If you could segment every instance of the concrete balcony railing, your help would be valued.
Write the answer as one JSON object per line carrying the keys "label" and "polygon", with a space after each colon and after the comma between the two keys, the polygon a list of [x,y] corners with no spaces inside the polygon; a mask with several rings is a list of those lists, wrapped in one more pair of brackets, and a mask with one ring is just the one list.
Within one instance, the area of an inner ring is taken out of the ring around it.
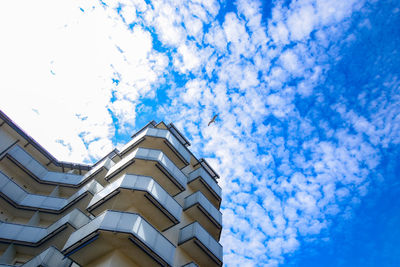
{"label": "concrete balcony railing", "polygon": [[103,188],[100,184],[95,181],[91,181],[70,197],[66,199],[57,197],[47,196],[41,195],[31,194],[26,191],[12,180],[6,175],[0,171],[0,194],[9,201],[13,204],[19,208],[31,209],[32,210],[37,210],[55,213],[59,213],[61,212],[80,199],[89,192],[94,195]]}
{"label": "concrete balcony railing", "polygon": [[188,263],[180,267],[199,267],[196,263],[192,262],[191,262],[189,263]]}
{"label": "concrete balcony railing", "polygon": [[122,148],[120,154],[124,154],[141,142],[147,137],[165,139],[167,147],[184,163],[184,166],[189,164],[191,157],[189,152],[186,147],[182,145],[180,141],[168,130],[164,129],[160,129],[148,127],[148,128],[144,129]]}
{"label": "concrete balcony railing", "polygon": [[185,138],[175,126],[173,123],[170,123],[167,127],[181,143],[186,147],[190,146],[190,142]]}
{"label": "concrete balcony railing", "polygon": [[79,266],[72,261],[72,260],[67,257],[66,257],[56,248],[52,246],[51,246],[38,255],[21,266],[26,267],[48,266],[67,267],[77,266]]}
{"label": "concrete balcony railing", "polygon": [[184,207],[184,211],[188,214],[195,220],[199,222],[207,231],[209,233],[218,241],[222,227],[222,215],[220,211],[216,209],[212,203],[198,190],[195,194],[190,195],[185,198]]}
{"label": "concrete balcony railing", "polygon": [[[135,213],[120,212],[108,210],[87,224],[70,235],[63,249],[64,254],[68,256],[79,264],[84,265],[107,254],[110,251],[114,250],[114,246],[106,246],[117,241],[121,250],[126,250],[126,254],[136,264],[140,266],[152,266],[156,264],[164,266],[172,266],[175,252],[175,246],[144,219],[139,215]],[[94,241],[97,245],[90,246]]]}
{"label": "concrete balcony railing", "polygon": [[219,208],[221,202],[221,198],[222,190],[221,188],[211,176],[201,167],[197,169],[188,174],[188,184],[196,191],[201,191],[210,201],[215,207]]}
{"label": "concrete balcony railing", "polygon": [[84,175],[56,172],[50,171],[28,153],[24,149],[17,145],[16,145],[7,152],[7,156],[14,162],[19,165],[33,175],[34,178],[41,182],[45,182],[52,184],[57,184],[69,186],[78,186],[88,180],[89,178],[94,176],[104,168],[108,170],[115,164],[108,158],[90,170]]}
{"label": "concrete balcony railing", "polygon": [[46,228],[34,226],[2,222],[0,225],[0,241],[9,243],[8,242],[16,244],[22,244],[32,246],[38,246],[46,240],[63,229],[68,224],[77,229],[88,223],[90,220],[86,215],[79,210],[75,209],[65,216],[53,224]]}
{"label": "concrete balcony railing", "polygon": [[179,237],[179,246],[185,250],[200,266],[222,266],[222,259],[223,251],[222,247],[197,221],[188,225],[181,229]]}
{"label": "concrete balcony railing", "polygon": [[[105,178],[108,180],[115,176],[123,170],[128,168],[127,172],[130,173],[153,177],[169,194],[174,195],[178,194],[186,189],[187,179],[185,175],[162,151],[153,149],[141,148],[137,148],[112,167],[107,173]],[[139,164],[135,161],[140,161],[145,161],[137,168],[132,165]],[[154,173],[157,169],[164,177],[159,177]],[[155,169],[153,165],[146,165],[145,162],[155,162]],[[133,166],[131,169],[127,167]]]}
{"label": "concrete balcony railing", "polygon": [[[111,207],[114,209],[122,211],[126,211],[132,208],[132,206],[140,210],[140,213],[147,217],[152,219],[159,228],[164,229],[179,223],[182,212],[182,208],[175,199],[170,196],[155,180],[150,177],[129,174],[125,174],[120,178],[116,180],[94,195],[89,204],[87,210],[96,215]],[[121,199],[114,200],[110,200],[110,198],[120,198]],[[125,193],[126,191],[126,196],[120,196]],[[133,195],[130,191],[135,193]]]}

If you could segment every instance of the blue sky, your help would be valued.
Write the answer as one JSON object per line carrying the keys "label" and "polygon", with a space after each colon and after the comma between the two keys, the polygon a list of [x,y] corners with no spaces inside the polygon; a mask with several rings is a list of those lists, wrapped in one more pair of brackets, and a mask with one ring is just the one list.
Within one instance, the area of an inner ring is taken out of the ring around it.
{"label": "blue sky", "polygon": [[[193,151],[200,157],[205,157],[220,174],[223,191],[222,207],[224,227],[221,242],[224,247],[224,263],[229,266],[400,266],[400,199],[399,160],[400,126],[400,1],[377,0],[231,1],[198,0],[186,1],[106,1],[8,1],[0,11],[0,31],[3,37],[0,46],[0,88],[2,95],[0,108],[59,159],[80,162],[92,162],[128,141],[131,134],[151,120],[173,122],[191,141]],[[207,128],[207,123],[214,114],[219,114],[216,123]]]}

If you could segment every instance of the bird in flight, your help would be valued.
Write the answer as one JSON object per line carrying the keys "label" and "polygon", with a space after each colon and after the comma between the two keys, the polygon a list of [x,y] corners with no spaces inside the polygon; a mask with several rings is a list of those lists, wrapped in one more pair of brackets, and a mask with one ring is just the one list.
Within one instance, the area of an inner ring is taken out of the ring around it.
{"label": "bird in flight", "polygon": [[215,121],[218,116],[218,114],[214,115],[213,117],[208,124],[209,127],[211,125],[209,124],[215,123]]}

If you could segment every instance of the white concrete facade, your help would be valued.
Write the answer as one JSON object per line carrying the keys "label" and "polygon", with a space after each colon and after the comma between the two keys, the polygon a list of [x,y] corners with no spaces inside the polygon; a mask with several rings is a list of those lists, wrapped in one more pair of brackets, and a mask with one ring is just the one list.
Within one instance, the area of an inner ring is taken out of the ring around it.
{"label": "white concrete facade", "polygon": [[222,215],[219,210],[221,201],[221,189],[217,182],[218,174],[202,159],[197,159],[189,150],[190,144],[173,124],[151,122],[132,136],[131,140],[119,151],[115,149],[93,165],[78,164],[58,161],[0,110],[0,266],[187,266],[223,266],[222,247],[219,242],[222,228]]}

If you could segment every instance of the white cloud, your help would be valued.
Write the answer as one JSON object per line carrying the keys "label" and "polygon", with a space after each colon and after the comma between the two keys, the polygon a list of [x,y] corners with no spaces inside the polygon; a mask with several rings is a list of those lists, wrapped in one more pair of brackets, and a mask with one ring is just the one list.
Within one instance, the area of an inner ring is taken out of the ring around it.
{"label": "white cloud", "polygon": [[[329,66],[326,62],[325,48],[340,36],[348,25],[346,19],[358,6],[352,3],[342,7],[348,10],[338,10],[339,15],[328,15],[326,7],[312,1],[294,2],[289,9],[279,6],[274,7],[272,21],[269,25],[269,36],[256,35],[255,19],[251,23],[251,31],[244,26],[251,21],[249,17],[260,11],[250,3],[239,1],[239,9],[247,20],[232,13],[228,13],[223,24],[224,38],[218,25],[213,25],[204,39],[223,57],[216,62],[217,66],[218,81],[210,85],[211,93],[217,96],[213,99],[202,99],[198,90],[192,92],[189,97],[182,95],[185,105],[167,110],[176,116],[176,111],[183,114],[178,117],[184,126],[201,117],[188,116],[187,106],[206,109],[201,112],[211,115],[217,109],[220,115],[220,122],[211,128],[203,128],[203,123],[187,132],[196,136],[201,135],[204,139],[203,152],[218,159],[217,169],[224,178],[221,182],[226,200],[224,212],[224,225],[232,230],[224,230],[225,261],[228,265],[247,264],[241,257],[249,254],[254,262],[276,265],[283,262],[283,256],[296,250],[301,245],[298,235],[309,237],[319,235],[330,223],[330,216],[347,216],[349,202],[361,198],[367,190],[366,181],[368,173],[379,161],[376,150],[357,136],[346,131],[337,131],[327,128],[325,133],[331,140],[322,141],[312,136],[318,127],[329,127],[324,124],[301,117],[294,104],[296,94],[306,98],[312,95],[314,88],[321,83]],[[248,252],[244,248],[257,245],[249,243],[250,233],[240,236],[247,229],[253,229],[266,238],[259,240],[268,250]],[[266,119],[266,114],[288,125],[288,137],[278,137],[284,128]],[[295,88],[284,85],[293,78],[301,78],[300,86]],[[258,52],[257,47],[264,43],[272,46],[268,51]],[[262,56],[258,64],[248,63],[247,58],[256,58],[256,53]],[[273,155],[269,157],[260,153],[258,147]],[[297,144],[296,136],[305,140],[301,145]],[[250,108],[250,103],[254,103],[254,99],[259,99],[255,107]],[[262,81],[258,79],[257,71],[263,73]],[[290,41],[300,41],[285,48]],[[341,31],[335,23],[343,23]],[[314,41],[311,36],[314,32],[318,38]],[[230,53],[225,52],[226,42]],[[364,123],[357,127],[367,127]],[[365,169],[365,162],[370,162]]]}
{"label": "white cloud", "polygon": [[[1,69],[2,75],[1,85],[2,91],[7,89],[7,98],[1,98],[0,105],[19,124],[59,159],[81,161],[100,156],[100,147],[105,155],[112,146],[111,139],[114,133],[111,115],[107,109],[114,90],[118,90],[117,97],[119,101],[126,99],[134,101],[141,96],[149,94],[153,84],[161,82],[159,78],[167,64],[166,56],[152,52],[152,39],[149,33],[139,26],[135,26],[131,31],[116,17],[96,4],[88,2],[64,1],[56,4],[51,1],[44,1],[32,3],[28,1],[13,1],[3,6],[0,18],[2,35],[7,37],[0,44]],[[131,112],[128,118],[128,113],[135,105],[117,101],[112,109],[121,119],[122,124],[128,121],[132,128],[135,113]],[[125,5],[126,15],[133,10],[131,5]],[[120,80],[117,88],[111,79],[116,77]],[[20,16],[16,16],[8,10],[20,10]],[[85,152],[86,144],[92,142],[99,144],[88,144],[89,152]],[[18,105],[8,99],[18,99]],[[68,149],[62,145],[58,140],[63,140],[63,144],[68,145]],[[33,108],[40,114],[35,115]],[[42,129],[47,129],[44,135]]]}
{"label": "white cloud", "polygon": [[222,28],[217,24],[216,25],[212,25],[208,32],[205,36],[205,41],[206,43],[211,45],[215,48],[216,48],[218,52],[225,52],[226,46],[227,46],[227,42],[226,37]]}
{"label": "white cloud", "polygon": [[299,62],[297,55],[292,51],[290,50],[286,50],[280,57],[280,61],[282,62],[282,66],[290,73],[294,73],[295,74],[299,72],[300,65]]}
{"label": "white cloud", "polygon": [[292,41],[299,41],[305,38],[309,38],[310,33],[312,32],[315,26],[317,17],[315,15],[315,10],[311,4],[307,5],[299,4],[299,8],[294,9],[293,13],[288,17],[287,23],[290,35]]}
{"label": "white cloud", "polygon": [[136,106],[131,101],[124,99],[120,99],[122,100],[117,100],[110,104],[110,107],[115,115],[119,118],[120,118],[121,122],[120,122],[123,126],[123,124],[134,125],[135,120],[136,116],[136,112],[135,110]]}
{"label": "white cloud", "polygon": [[178,54],[175,58],[174,65],[178,68],[181,73],[186,73],[187,71],[191,71],[195,70],[199,68],[201,62],[199,58],[199,52],[194,44],[189,45],[191,46],[185,45],[183,45],[179,46],[178,50]]}

